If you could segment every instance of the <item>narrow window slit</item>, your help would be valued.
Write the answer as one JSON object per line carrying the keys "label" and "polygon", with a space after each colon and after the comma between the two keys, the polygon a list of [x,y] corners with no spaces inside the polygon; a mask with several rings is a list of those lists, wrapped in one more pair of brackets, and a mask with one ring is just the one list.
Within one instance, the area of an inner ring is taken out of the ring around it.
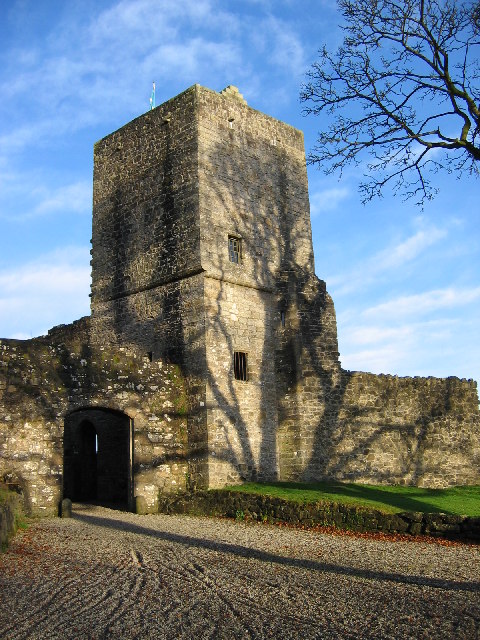
{"label": "narrow window slit", "polygon": [[229,258],[230,262],[237,264],[241,263],[241,239],[237,237],[233,236],[228,236],[228,242]]}
{"label": "narrow window slit", "polygon": [[247,381],[247,353],[243,352],[234,352],[234,373],[235,379],[243,381]]}

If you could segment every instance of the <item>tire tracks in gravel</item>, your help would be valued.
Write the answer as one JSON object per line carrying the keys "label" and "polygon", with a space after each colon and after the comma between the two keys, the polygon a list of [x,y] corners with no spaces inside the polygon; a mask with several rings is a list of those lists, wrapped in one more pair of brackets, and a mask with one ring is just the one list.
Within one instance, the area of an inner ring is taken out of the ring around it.
{"label": "tire tracks in gravel", "polygon": [[[244,638],[252,638],[256,637],[253,629],[245,622],[241,608],[233,605],[230,599],[222,594],[215,583],[207,574],[205,567],[188,559],[185,551],[179,551],[172,545],[162,545],[160,550],[147,542],[145,544],[146,551],[142,554],[132,549],[132,555],[140,570],[146,571],[147,575],[152,577],[157,586],[161,586],[161,574],[167,581],[166,574],[177,580],[181,580],[184,584],[195,585],[202,591],[207,589],[209,593],[206,599],[211,600],[212,596],[231,613],[237,622],[238,626],[242,629]],[[190,610],[192,604],[187,601],[179,601],[176,606],[170,606],[168,613],[172,616],[177,616],[182,612]],[[191,593],[197,592],[196,588],[192,586]],[[254,601],[246,601],[250,607]],[[167,614],[167,609],[162,612]]]}
{"label": "tire tracks in gravel", "polygon": [[[209,577],[208,558],[215,551],[211,549],[204,552],[205,556],[205,566],[188,558],[184,551],[178,551],[170,546],[169,553],[176,559],[173,566],[168,562],[157,561],[164,569],[177,576],[181,576],[185,579],[207,589],[227,608],[247,635],[242,636],[253,638],[258,637],[258,631],[251,626],[245,623],[244,611],[253,609],[267,619],[271,616],[273,608],[260,604],[254,595],[247,595],[243,592],[245,576],[241,575],[232,572],[231,579],[234,584],[230,586],[235,595],[235,606],[232,602],[232,599],[223,594],[220,589],[224,588],[223,584],[219,586],[214,579]],[[315,620],[308,616],[282,612],[282,619],[298,624],[315,626]],[[249,559],[243,558],[243,560],[256,562],[255,558]]]}
{"label": "tire tracks in gravel", "polygon": [[[338,539],[313,538],[295,534],[259,529],[244,530],[228,523],[157,517],[143,517],[94,508],[85,510],[83,519],[33,524],[26,548],[20,536],[0,561],[0,585],[4,586],[4,609],[0,618],[0,638],[7,640],[85,640],[93,638],[151,638],[202,639],[314,638],[353,637],[378,638],[388,632],[391,638],[425,637],[436,629],[442,638],[473,638],[480,628],[480,609],[470,586],[479,566],[477,553],[458,550],[436,551],[430,547],[399,546],[399,556],[411,565],[411,570],[397,582],[388,579],[394,569],[378,555],[378,544],[362,543],[361,553],[371,559],[372,577],[339,556]],[[463,589],[440,590],[437,586],[461,570]],[[310,558],[317,557],[320,550],[326,557],[331,549],[334,555],[326,571]],[[439,560],[444,568],[433,578],[420,570]],[[470,608],[473,618],[468,625],[464,617]],[[386,599],[396,605],[385,613]],[[348,554],[350,540],[340,550]],[[423,629],[423,620],[435,619]],[[408,579],[418,573],[419,578],[412,582]],[[337,572],[328,569],[338,564]]]}
{"label": "tire tracks in gravel", "polygon": [[[133,586],[129,587],[125,596],[122,595],[118,600],[118,604],[111,611],[108,617],[108,624],[105,630],[105,633],[109,632],[111,628],[115,626],[116,622],[123,616],[125,615],[144,588],[146,584],[146,580],[144,575],[140,573],[138,568],[132,565],[130,569],[125,571],[126,577]],[[125,580],[122,580],[123,573],[116,573],[117,581],[120,579],[123,585]],[[132,576],[132,571],[137,572]]]}
{"label": "tire tracks in gravel", "polygon": [[[121,617],[145,586],[145,580],[133,565],[130,559],[126,557],[125,561],[111,569],[111,574],[106,576],[111,586],[105,589],[105,571],[99,571],[92,582],[90,566],[86,566],[83,570],[70,578],[63,578],[60,586],[52,574],[44,574],[41,587],[36,589],[35,598],[40,597],[40,602],[24,612],[22,622],[14,621],[1,630],[1,636],[13,640],[34,637],[46,637],[65,626],[65,612],[68,611],[68,620],[70,625],[75,626],[76,621],[81,621],[90,613],[102,612],[103,616],[108,615],[111,624]],[[116,603],[108,606],[113,599]]]}
{"label": "tire tracks in gravel", "polygon": [[[109,620],[103,632],[106,638],[110,630],[116,623],[120,619],[127,614],[132,605],[145,587],[145,578],[139,571],[128,552],[125,552],[124,556],[119,563],[109,567],[108,572],[100,571],[95,582],[88,582],[88,592],[85,587],[79,591],[76,600],[69,599],[70,610],[69,623],[74,627],[83,625],[85,619],[99,619],[100,616]],[[48,630],[52,631],[60,629],[64,626],[64,621],[60,620],[54,624],[50,620]],[[85,593],[88,593],[88,601],[85,602]],[[109,586],[105,588],[106,579]]]}
{"label": "tire tracks in gravel", "polygon": [[56,603],[53,610],[65,609],[65,604],[70,601],[70,596],[68,595],[70,591],[69,586],[77,582],[77,578],[68,579],[55,589],[50,590],[50,581],[45,581],[42,585],[43,589],[41,591],[37,590],[36,595],[45,591],[46,600],[41,602],[32,609],[25,613],[25,617],[20,625],[16,619],[8,626],[2,630],[2,634],[8,634],[3,637],[13,640],[26,637],[22,635],[28,631],[29,634],[34,631],[38,631],[42,623],[48,620],[52,613],[49,607],[55,601]]}

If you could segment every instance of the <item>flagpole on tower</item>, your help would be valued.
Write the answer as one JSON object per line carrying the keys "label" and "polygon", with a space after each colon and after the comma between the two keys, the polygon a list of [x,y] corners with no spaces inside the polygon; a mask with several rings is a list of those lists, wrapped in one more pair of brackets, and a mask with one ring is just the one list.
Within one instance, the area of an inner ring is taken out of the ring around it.
{"label": "flagpole on tower", "polygon": [[156,104],[155,103],[155,82],[153,82],[152,85],[152,91],[150,99],[150,108],[151,110],[155,108]]}

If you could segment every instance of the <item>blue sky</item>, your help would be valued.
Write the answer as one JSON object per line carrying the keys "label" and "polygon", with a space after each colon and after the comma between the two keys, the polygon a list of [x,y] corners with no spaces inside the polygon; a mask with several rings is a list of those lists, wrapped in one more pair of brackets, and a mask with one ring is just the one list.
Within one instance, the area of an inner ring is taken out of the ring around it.
{"label": "blue sky", "polygon": [[[237,85],[251,106],[304,130],[307,151],[313,146],[320,121],[303,117],[298,91],[320,45],[336,47],[342,38],[335,3],[329,0],[126,0],[122,1],[92,0],[4,0],[0,8],[0,337],[26,338],[44,333],[53,325],[69,322],[89,313],[92,164],[94,142],[149,109],[151,82],[156,80],[158,104],[196,83],[218,91],[230,84]],[[309,179],[316,275],[325,280],[336,305],[341,363],[347,369],[408,375],[456,376],[480,380],[480,182],[471,177],[436,176],[441,193],[423,210],[386,192],[383,198],[362,206],[357,190],[360,169],[347,171],[340,181],[310,166]]]}

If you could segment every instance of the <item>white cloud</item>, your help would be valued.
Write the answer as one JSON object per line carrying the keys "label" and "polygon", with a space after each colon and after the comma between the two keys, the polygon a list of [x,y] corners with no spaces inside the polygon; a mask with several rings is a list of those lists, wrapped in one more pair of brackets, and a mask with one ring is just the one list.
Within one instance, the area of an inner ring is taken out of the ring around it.
{"label": "white cloud", "polygon": [[404,358],[405,352],[398,349],[397,344],[385,345],[367,350],[351,350],[341,354],[342,367],[352,371],[367,371],[378,374],[383,373],[395,373]]}
{"label": "white cloud", "polygon": [[34,214],[49,213],[59,211],[63,212],[70,211],[80,213],[88,212],[90,215],[92,206],[92,188],[91,184],[84,182],[79,182],[61,187],[56,190],[46,194],[42,201],[35,207]]}
{"label": "white cloud", "polygon": [[445,318],[429,319],[423,321],[401,321],[397,324],[391,321],[376,318],[373,325],[339,324],[340,333],[343,337],[340,342],[341,363],[347,369],[410,376],[418,375],[423,376],[434,375],[444,377],[455,375],[459,377],[480,379],[480,370],[475,351],[472,347],[477,331],[475,321],[457,317],[452,319]]}
{"label": "white cloud", "polygon": [[385,273],[404,268],[425,254],[426,250],[448,237],[447,229],[441,229],[433,225],[431,225],[416,232],[406,239],[391,245],[372,255],[362,262],[358,263],[349,271],[329,277],[329,285],[334,288],[337,296],[363,290],[373,283],[378,283]]}
{"label": "white cloud", "polygon": [[449,309],[470,304],[480,300],[480,287],[476,287],[460,289],[451,287],[443,289],[439,289],[411,295],[401,296],[386,302],[378,304],[363,311],[362,316],[367,317],[372,317],[395,318],[409,316],[417,316],[445,309]]}
{"label": "white cloud", "polygon": [[[239,56],[239,52],[234,43],[223,42],[217,43],[208,41],[198,36],[181,45],[175,42],[161,45],[143,59],[142,66],[151,76],[157,69],[163,77],[162,68],[168,66],[169,74],[180,73],[191,77],[200,73],[200,69],[207,65],[212,69],[224,70],[230,66],[236,66]],[[158,85],[163,88],[162,83]]]}
{"label": "white cloud", "polygon": [[[60,251],[56,251],[14,268],[0,270],[0,337],[29,337],[43,334],[52,326],[61,322],[70,322],[89,313],[89,299],[90,273],[88,248],[69,247]],[[30,334],[24,333],[27,327]]]}
{"label": "white cloud", "polygon": [[[43,216],[57,213],[64,214],[71,213],[91,215],[92,207],[92,184],[85,181],[80,181],[56,187],[48,186],[48,176],[33,175],[28,173],[16,174],[12,172],[8,174],[4,174],[0,179],[2,186],[2,195],[0,199],[0,219],[8,220],[23,221]],[[21,212],[18,211],[20,202],[21,204]],[[24,189],[27,184],[29,189]]]}
{"label": "white cloud", "polygon": [[396,245],[388,248],[380,252],[371,258],[372,265],[379,271],[399,267],[414,259],[428,248],[447,236],[447,230],[441,229],[432,226],[427,229],[418,231],[417,233]]}
{"label": "white cloud", "polygon": [[270,18],[264,21],[261,26],[262,32],[269,35],[268,41],[270,46],[269,57],[273,65],[280,67],[284,70],[288,70],[297,77],[303,77],[307,66],[306,57],[301,41],[295,32],[291,29],[289,25],[282,20],[270,16]]}
{"label": "white cloud", "polygon": [[373,326],[355,326],[348,331],[348,338],[349,342],[359,345],[372,344],[379,344],[391,340],[405,340],[412,336],[418,328],[411,325],[398,327],[387,327],[375,325]]}
{"label": "white cloud", "polygon": [[[10,108],[14,125],[0,133],[2,152],[6,156],[54,134],[59,135],[122,112],[126,105],[138,109],[139,104],[137,83],[139,74],[148,74],[149,81],[156,79],[160,85],[173,77],[176,81],[179,75],[198,74],[202,66],[212,69],[224,69],[235,62],[240,65],[238,50],[229,38],[229,33],[237,27],[237,20],[212,6],[210,2],[186,0],[179,3],[138,0],[134,2],[121,2],[110,8],[92,15],[89,24],[74,22],[75,14],[68,14],[55,27],[40,56],[23,54],[12,67],[3,71],[0,87],[4,99],[2,109]],[[29,103],[29,125],[14,126],[26,99],[34,91],[35,101]],[[213,32],[217,23],[222,25],[221,31]]]}
{"label": "white cloud", "polygon": [[[293,77],[304,73],[306,64],[302,40],[291,24],[274,16],[265,9],[258,16],[244,13],[223,3],[206,0],[183,0],[177,3],[166,0],[123,0],[106,9],[80,14],[73,6],[67,5],[57,23],[53,25],[40,56],[35,51],[35,43],[20,55],[10,50],[11,63],[0,75],[0,91],[5,99],[1,107],[4,122],[9,122],[9,128],[0,129],[0,147],[4,156],[19,152],[32,144],[40,144],[55,137],[103,122],[116,124],[148,107],[150,81],[156,80],[159,101],[171,97],[171,87],[184,83],[183,87],[215,77],[220,85],[234,83],[245,93],[248,87],[262,87],[263,94],[270,94],[270,78],[277,73]],[[28,126],[22,114],[27,114],[25,97],[33,94],[36,100],[28,102]],[[263,55],[264,63],[258,66],[257,54]]]}
{"label": "white cloud", "polygon": [[312,193],[310,197],[311,215],[313,217],[319,216],[321,213],[337,209],[341,202],[347,198],[350,194],[349,188],[345,187],[333,187]]}

